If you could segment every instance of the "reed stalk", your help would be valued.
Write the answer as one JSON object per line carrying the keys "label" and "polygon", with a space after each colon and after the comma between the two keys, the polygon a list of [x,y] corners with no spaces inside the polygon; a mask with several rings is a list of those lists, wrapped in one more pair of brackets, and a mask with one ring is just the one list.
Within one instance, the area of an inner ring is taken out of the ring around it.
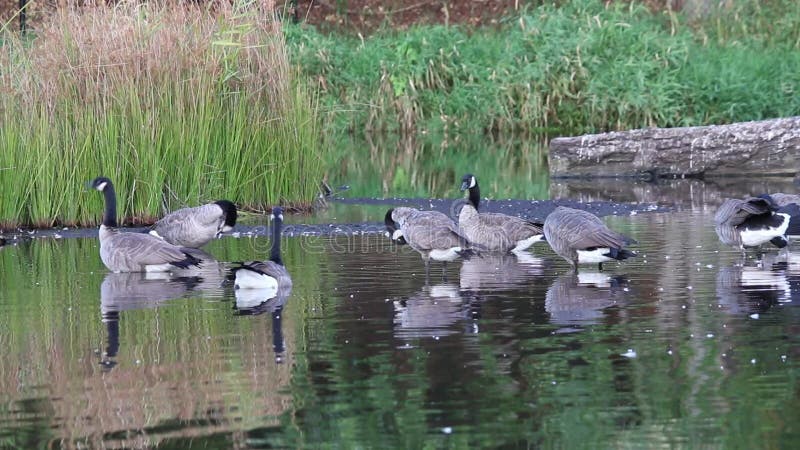
{"label": "reed stalk", "polygon": [[0,50],[0,146],[0,226],[92,225],[100,219],[101,197],[85,190],[86,181],[98,175],[110,176],[117,186],[121,215],[130,223],[149,222],[169,210],[223,198],[231,199],[242,207],[262,210],[273,204],[308,205],[317,192],[322,175],[322,147],[319,143],[319,118],[314,94],[305,86],[289,63],[280,24],[274,20],[271,5],[252,1],[215,1],[201,4],[144,4],[124,1],[111,6],[98,5],[60,9],[42,23],[29,40],[4,30]]}

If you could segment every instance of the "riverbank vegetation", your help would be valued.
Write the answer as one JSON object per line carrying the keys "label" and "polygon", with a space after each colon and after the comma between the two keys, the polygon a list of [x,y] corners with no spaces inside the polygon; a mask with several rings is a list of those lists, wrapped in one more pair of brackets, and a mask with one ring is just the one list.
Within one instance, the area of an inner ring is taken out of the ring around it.
{"label": "riverbank vegetation", "polygon": [[117,185],[121,216],[134,223],[148,222],[170,209],[229,197],[245,208],[259,209],[278,202],[307,206],[317,193],[323,172],[316,98],[289,63],[279,23],[261,9],[261,2],[217,2],[200,5],[164,6],[131,3],[56,11],[25,38],[7,28],[0,37],[0,119],[0,226],[90,225],[99,221],[103,200],[87,191],[84,183],[98,175],[110,176]]}
{"label": "riverbank vegetation", "polygon": [[508,18],[498,27],[472,29],[461,26],[421,25],[399,32],[387,29],[365,37],[346,33],[324,34],[309,26],[286,27],[290,56],[321,90],[329,130],[372,134],[429,132],[445,136],[477,130],[485,134],[568,135],[653,126],[667,127],[726,123],[800,114],[800,12],[793,0],[738,0],[715,4],[704,17],[693,18],[668,10],[655,12],[637,2],[603,2],[595,0],[575,0],[525,9],[520,15]]}

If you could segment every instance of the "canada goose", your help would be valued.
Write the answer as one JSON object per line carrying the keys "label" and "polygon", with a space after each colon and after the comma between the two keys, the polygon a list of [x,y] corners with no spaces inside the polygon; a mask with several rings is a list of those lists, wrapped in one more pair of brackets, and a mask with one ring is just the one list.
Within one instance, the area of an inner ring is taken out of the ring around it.
{"label": "canada goose", "polygon": [[476,177],[471,174],[465,174],[462,179],[461,191],[469,190],[468,202],[460,209],[458,226],[462,233],[470,242],[485,247],[488,251],[507,252],[517,252],[525,250],[543,238],[542,224],[517,217],[499,213],[479,213],[480,191]]}
{"label": "canada goose", "polygon": [[576,271],[578,264],[597,263],[600,271],[604,262],[614,260],[624,260],[636,254],[622,248],[626,245],[636,243],[632,239],[611,230],[595,215],[582,210],[559,206],[545,218],[544,231],[546,239],[556,253],[569,262]]}
{"label": "canada goose", "polygon": [[469,257],[474,253],[467,239],[461,234],[453,221],[443,213],[435,211],[422,211],[412,208],[402,207],[388,209],[384,220],[388,236],[399,244],[406,243],[421,255],[426,267],[426,274],[428,273],[430,260],[446,262],[455,260],[461,257]]}
{"label": "canada goose", "polygon": [[114,187],[110,179],[105,177],[98,177],[92,181],[91,187],[103,193],[105,200],[105,209],[99,233],[101,259],[108,269],[114,272],[163,272],[171,270],[176,267],[183,269],[200,264],[201,260],[191,255],[188,250],[168,243],[163,240],[150,235],[141,233],[123,232],[117,229],[116,206],[116,199]]}
{"label": "canada goose", "polygon": [[281,231],[283,219],[283,209],[277,206],[272,209],[271,218],[273,222],[272,231],[272,242],[270,259],[266,261],[254,261],[243,263],[238,267],[234,269],[235,280],[234,285],[236,289],[283,289],[292,287],[292,280],[282,261],[280,249]]}
{"label": "canada goose", "polygon": [[745,199],[728,199],[720,206],[715,215],[715,229],[721,241],[725,244],[739,247],[744,252],[745,247],[756,247],[768,242],[779,248],[785,248],[788,244],[786,236],[792,216],[800,216],[800,206],[792,202],[780,208],[769,199],[765,198],[750,197]]}
{"label": "canada goose", "polygon": [[236,223],[237,217],[237,210],[235,205],[227,200],[220,200],[215,202],[195,207],[179,209],[170,213],[158,221],[152,226],[150,234],[161,238],[174,245],[192,248],[199,248],[207,244],[215,238],[219,238],[222,233],[232,230]]}

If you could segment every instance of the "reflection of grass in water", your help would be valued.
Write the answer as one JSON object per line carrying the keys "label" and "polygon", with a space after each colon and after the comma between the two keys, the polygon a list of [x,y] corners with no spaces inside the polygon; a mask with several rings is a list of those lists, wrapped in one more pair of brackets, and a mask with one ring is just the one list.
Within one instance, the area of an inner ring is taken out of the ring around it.
{"label": "reflection of grass in water", "polygon": [[[300,358],[306,299],[318,296],[318,266],[325,258],[307,251],[299,238],[284,241],[284,259],[295,277],[295,288],[283,311],[283,331],[288,360],[281,366],[274,364],[270,315],[239,317],[233,315],[232,298],[206,298],[201,291],[161,303],[160,307],[125,310],[120,313],[118,365],[103,375],[99,353],[107,347],[107,331],[100,315],[100,286],[107,272],[99,258],[96,239],[40,240],[0,249],[0,296],[3,300],[0,318],[0,340],[5,352],[0,368],[0,392],[6,393],[6,408],[0,408],[0,417],[8,420],[4,429],[18,431],[22,426],[13,415],[26,408],[26,399],[37,397],[37,424],[24,427],[40,428],[37,439],[43,442],[58,439],[99,447],[100,439],[129,447],[151,446],[167,438],[182,437],[202,440],[215,433],[239,431],[267,425],[272,427],[290,405],[288,395],[277,391],[288,386],[293,360]],[[267,257],[268,240],[261,238],[248,241],[227,238],[210,244],[208,251],[225,261]],[[223,420],[201,426],[211,410]],[[45,387],[47,393],[18,389],[22,382],[26,386]],[[8,441],[10,447],[31,445],[31,441]],[[218,405],[233,404],[237,407],[217,412]],[[121,431],[120,435],[102,436],[108,430]],[[137,429],[148,430],[146,438],[140,438]],[[79,417],[96,417],[97,421],[81,421]],[[133,445],[145,439],[150,445]]]}
{"label": "reflection of grass in water", "polygon": [[400,140],[358,141],[343,139],[331,139],[332,145],[329,179],[333,185],[348,184],[351,189],[345,195],[352,197],[460,197],[460,179],[464,173],[474,173],[481,183],[482,195],[491,198],[519,198],[542,199],[549,198],[548,188],[549,182],[545,144],[533,141],[517,140],[502,140],[496,141],[478,136],[461,136],[451,141],[431,139],[420,141],[413,138]]}

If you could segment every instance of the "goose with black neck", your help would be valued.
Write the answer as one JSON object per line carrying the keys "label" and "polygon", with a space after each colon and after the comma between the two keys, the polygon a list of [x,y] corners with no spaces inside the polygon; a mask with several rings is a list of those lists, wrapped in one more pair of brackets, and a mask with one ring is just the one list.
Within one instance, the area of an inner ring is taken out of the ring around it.
{"label": "goose with black neck", "polygon": [[106,177],[97,177],[90,183],[90,187],[103,193],[105,201],[105,207],[102,222],[99,229],[100,251],[101,259],[108,269],[114,272],[166,272],[177,268],[184,269],[199,265],[202,260],[190,254],[188,250],[171,244],[151,235],[141,233],[125,232],[118,229],[117,216],[116,195],[112,181]]}
{"label": "goose with black neck", "polygon": [[520,252],[527,249],[544,238],[542,224],[517,217],[499,213],[478,213],[480,201],[480,188],[476,177],[471,174],[467,174],[462,177],[461,191],[468,190],[468,201],[461,209],[459,213],[459,228],[468,241],[493,252]]}
{"label": "goose with black neck", "polygon": [[283,217],[283,209],[277,206],[272,209],[271,218],[273,223],[272,230],[272,242],[269,260],[244,262],[240,266],[233,269],[235,278],[234,285],[236,289],[282,289],[291,288],[292,280],[282,260],[280,246]]}

